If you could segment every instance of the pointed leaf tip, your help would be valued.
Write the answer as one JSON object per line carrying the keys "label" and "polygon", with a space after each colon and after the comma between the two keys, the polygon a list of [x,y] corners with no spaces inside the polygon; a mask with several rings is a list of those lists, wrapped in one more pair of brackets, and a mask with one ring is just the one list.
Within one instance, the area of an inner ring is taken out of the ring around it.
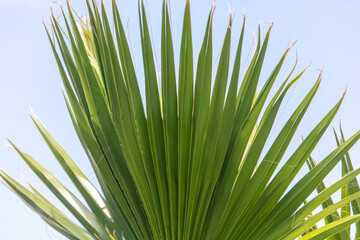
{"label": "pointed leaf tip", "polygon": [[[296,40],[287,48],[286,53],[289,52],[292,47],[296,44],[298,40]],[[295,57],[297,58],[297,56]],[[296,60],[297,63],[297,59]]]}
{"label": "pointed leaf tip", "polygon": [[336,134],[336,132],[335,128],[331,123],[331,126],[333,130],[334,134]]}
{"label": "pointed leaf tip", "polygon": [[52,6],[50,6],[50,16],[55,17],[54,14]]}
{"label": "pointed leaf tip", "polygon": [[344,98],[347,92],[347,87],[346,87],[344,92],[343,93],[342,98]]}
{"label": "pointed leaf tip", "polygon": [[216,1],[214,0],[212,5],[211,8],[211,22],[212,24],[215,9],[216,7]]}
{"label": "pointed leaf tip", "polygon": [[231,9],[230,2],[228,2],[228,8],[230,16],[232,16],[232,10]]}
{"label": "pointed leaf tip", "polygon": [[243,19],[245,22],[246,16],[246,11],[243,6],[242,11],[243,15]]}
{"label": "pointed leaf tip", "polygon": [[[304,72],[308,70],[308,69],[311,65],[312,64],[309,65],[304,69],[301,71],[300,75],[304,74]],[[316,82],[314,83],[316,84],[320,81],[321,83],[321,79],[318,78]],[[297,65],[298,59],[296,59],[295,67]]]}
{"label": "pointed leaf tip", "polygon": [[272,28],[274,24],[274,22],[272,22],[268,30],[269,34],[270,33]]}
{"label": "pointed leaf tip", "polygon": [[308,68],[309,70],[309,68],[312,64],[311,62],[304,70],[305,72]]}
{"label": "pointed leaf tip", "polygon": [[213,0],[212,7],[213,8],[217,7],[216,6],[216,0]]}
{"label": "pointed leaf tip", "polygon": [[318,78],[316,82],[317,83],[322,81],[323,72],[322,68],[319,74]]}
{"label": "pointed leaf tip", "polygon": [[229,21],[228,26],[230,29],[231,30],[232,23],[233,19],[233,17],[230,11]]}
{"label": "pointed leaf tip", "polygon": [[12,145],[10,140],[8,139],[10,138],[6,138],[6,141],[7,139],[8,143],[6,143],[6,146],[10,148],[14,149],[13,145]]}

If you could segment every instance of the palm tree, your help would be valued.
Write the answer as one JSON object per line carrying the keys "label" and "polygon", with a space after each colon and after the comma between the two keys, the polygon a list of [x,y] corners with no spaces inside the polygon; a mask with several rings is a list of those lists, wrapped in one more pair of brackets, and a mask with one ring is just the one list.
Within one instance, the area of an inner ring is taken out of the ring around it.
{"label": "palm tree", "polygon": [[110,22],[102,2],[100,6],[86,1],[89,21],[78,19],[68,2],[68,17],[63,10],[63,27],[55,16],[51,16],[51,31],[46,30],[65,88],[64,94],[69,113],[80,141],[86,152],[102,190],[96,189],[38,118],[32,112],[31,117],[43,138],[85,201],[81,201],[33,158],[9,142],[34,172],[79,222],[74,222],[58,209],[29,183],[30,191],[1,170],[0,176],[9,188],[52,227],[69,239],[92,239],[111,240],[118,239],[297,239],[329,239],[347,230],[351,224],[360,220],[358,212],[336,220],[317,230],[315,224],[335,211],[360,197],[358,191],[316,214],[310,214],[334,193],[356,178],[360,169],[348,170],[339,181],[319,193],[316,197],[306,202],[310,194],[321,185],[323,180],[360,137],[360,131],[341,144],[290,188],[295,178],[331,122],[341,104],[343,97],[314,128],[288,159],[283,159],[284,154],[320,85],[322,74],[302,100],[266,151],[264,147],[284,98],[294,83],[301,77],[305,70],[292,77],[296,64],[282,84],[270,98],[270,92],[291,47],[285,51],[262,88],[258,90],[258,83],[270,35],[271,25],[262,43],[259,29],[257,46],[243,78],[239,84],[240,63],[245,23],[245,17],[237,47],[234,65],[230,71],[230,55],[232,16],[229,21],[213,83],[212,34],[214,6],[210,10],[195,72],[194,67],[190,10],[190,3],[186,1],[180,51],[179,76],[176,76],[173,46],[167,2],[163,1],[161,36],[161,73],[159,77],[156,72],[147,19],[143,2],[139,2],[139,19],[145,83],[146,100],[142,99],[128,44],[116,2],[112,3],[112,13],[115,31],[111,31]]}

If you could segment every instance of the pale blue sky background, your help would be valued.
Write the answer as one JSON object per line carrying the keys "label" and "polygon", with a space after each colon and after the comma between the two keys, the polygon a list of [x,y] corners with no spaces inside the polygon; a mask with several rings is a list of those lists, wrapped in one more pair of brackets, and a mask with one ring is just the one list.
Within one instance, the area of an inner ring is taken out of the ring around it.
{"label": "pale blue sky background", "polygon": [[[262,85],[290,41],[299,40],[290,54],[277,83],[279,85],[295,60],[296,50],[299,57],[298,72],[312,62],[310,69],[297,84],[287,100],[286,108],[282,110],[272,137],[276,136],[277,132],[291,112],[315,81],[320,67],[325,66],[325,75],[321,86],[290,147],[287,156],[301,142],[301,135],[305,136],[311,129],[336,102],[348,86],[348,93],[338,114],[333,123],[337,127],[341,118],[346,137],[360,129],[360,115],[359,111],[360,95],[360,30],[359,26],[360,2],[355,0],[336,1],[332,0],[309,1],[279,0],[268,1],[264,0],[234,0],[224,1],[218,0],[214,22],[214,63],[219,52],[229,17],[228,3],[235,15],[233,31],[234,54],[242,21],[242,8],[247,10],[247,21],[243,63],[248,63],[247,55],[252,49],[253,33],[260,22],[263,30],[273,21],[274,25],[260,83]],[[27,114],[30,105],[68,152],[89,176],[90,180],[95,180],[84,153],[81,148],[71,124],[61,92],[61,80],[42,23],[43,19],[48,26],[49,7],[52,1],[40,0],[0,0],[0,125],[0,167],[22,182],[21,174],[52,200],[56,201],[14,151],[6,146],[6,137],[10,138],[23,150],[34,156],[65,184],[71,186],[70,182],[66,177],[40,137]],[[0,239],[9,240],[25,239],[29,240],[64,239],[56,233],[4,186],[0,183]],[[135,0],[117,0],[124,23],[128,22],[129,33],[137,71],[142,77],[141,54],[139,50],[137,4]],[[198,53],[207,15],[212,3],[210,0],[191,0],[195,57]],[[161,0],[147,0],[148,13],[150,14],[154,45],[158,57],[160,42]],[[171,13],[174,42],[177,60],[183,12],[185,0],[171,0]],[[312,155],[318,162],[336,146],[330,128]],[[71,3],[81,16],[85,12],[85,2],[72,0]],[[351,152],[355,167],[359,167],[360,143]],[[336,170],[327,179],[328,185],[341,175]],[[110,6],[111,0],[104,0],[105,4]],[[59,7],[54,3],[54,9]]]}

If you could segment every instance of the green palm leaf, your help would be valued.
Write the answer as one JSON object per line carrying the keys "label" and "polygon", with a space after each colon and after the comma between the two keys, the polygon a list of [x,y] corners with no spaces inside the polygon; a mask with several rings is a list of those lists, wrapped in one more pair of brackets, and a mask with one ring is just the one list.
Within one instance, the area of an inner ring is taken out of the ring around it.
{"label": "green palm leaf", "polygon": [[[359,191],[356,178],[360,170],[353,170],[348,152],[360,137],[360,131],[345,141],[342,131],[337,148],[316,165],[310,155],[332,121],[341,105],[343,97],[329,111],[287,159],[283,157],[321,83],[322,72],[265,152],[265,147],[284,100],[296,81],[300,79],[306,69],[294,76],[296,63],[278,89],[273,89],[291,47],[285,50],[262,87],[259,83],[270,38],[271,26],[267,29],[265,37],[261,42],[259,25],[257,45],[251,61],[246,67],[244,77],[240,78],[240,70],[245,28],[244,18],[233,65],[231,59],[233,17],[230,15],[217,67],[213,65],[213,19],[215,7],[210,10],[195,70],[194,66],[190,3],[186,1],[180,49],[179,76],[176,75],[175,58],[168,3],[163,1],[161,32],[161,72],[157,74],[144,2],[139,1],[139,23],[145,85],[145,99],[142,99],[130,49],[116,2],[112,4],[113,29],[103,2],[99,6],[93,1],[86,0],[89,20],[77,22],[77,16],[68,2],[67,13],[60,21],[51,15],[52,34],[46,30],[64,86],[64,97],[74,128],[91,164],[101,188],[97,190],[41,121],[31,112],[31,117],[46,143],[84,200],[83,202],[32,157],[11,144],[33,171],[79,222],[74,223],[44,197],[31,185],[29,190],[1,170],[0,175],[5,184],[52,227],[69,239],[119,240],[124,239],[245,239],[349,239],[349,225],[359,222]],[[340,160],[343,166],[342,178],[326,189],[323,180]],[[295,178],[306,161],[311,170],[294,183]],[[331,200],[331,194],[342,188],[342,199],[335,203]],[[324,218],[327,224],[320,229],[315,225]],[[312,199],[306,201],[316,188],[319,193]],[[322,204],[323,210],[312,214]],[[336,212],[341,207],[342,215]],[[353,214],[349,213],[351,203]]]}

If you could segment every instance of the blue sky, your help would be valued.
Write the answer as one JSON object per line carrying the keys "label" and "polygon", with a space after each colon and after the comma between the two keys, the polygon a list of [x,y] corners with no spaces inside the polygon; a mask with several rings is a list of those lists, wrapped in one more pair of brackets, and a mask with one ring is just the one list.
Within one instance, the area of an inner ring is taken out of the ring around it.
{"label": "blue sky", "polygon": [[[233,28],[233,44],[232,53],[234,54],[242,22],[242,8],[246,11],[247,20],[243,60],[244,65],[249,61],[247,56],[252,53],[253,32],[257,30],[257,24],[261,24],[263,36],[267,26],[274,23],[260,84],[264,82],[285,49],[291,42],[298,40],[291,52],[277,82],[278,87],[295,61],[296,51],[299,58],[298,72],[311,63],[311,67],[290,93],[288,98],[274,129],[273,137],[300,100],[314,83],[321,67],[325,66],[325,72],[322,84],[289,149],[287,157],[301,141],[301,135],[305,136],[337,101],[347,86],[347,95],[333,125],[337,127],[340,118],[347,138],[360,129],[360,114],[359,110],[360,96],[360,31],[359,24],[360,2],[355,0],[338,1],[332,0],[304,1],[282,0],[243,0],[223,1],[217,0],[214,21],[214,65],[222,43],[229,17],[229,6],[235,17]],[[10,138],[20,148],[33,156],[72,189],[70,181],[66,177],[45,145],[28,115],[29,104],[91,180],[95,180],[89,165],[71,124],[61,92],[61,80],[41,21],[49,25],[50,4],[57,13],[58,5],[52,1],[38,0],[0,0],[0,108],[1,112],[0,125],[0,167],[23,183],[22,175],[53,201],[58,202],[36,178],[13,150],[6,146],[6,138]],[[31,240],[64,239],[49,227],[4,186],[0,183],[0,239],[12,240],[27,239]],[[127,23],[136,70],[141,78],[142,72],[137,16],[137,1],[117,0],[123,21]],[[194,57],[198,55],[207,14],[212,3],[210,0],[191,0],[193,29]],[[159,56],[161,0],[147,0],[147,9],[150,17],[155,50]],[[185,0],[170,0],[173,35],[177,60],[181,31],[182,17]],[[330,128],[312,155],[319,161],[336,146]],[[81,16],[86,12],[84,1],[71,0],[71,3]],[[360,143],[351,152],[355,167],[359,167]],[[341,175],[339,171],[335,171],[326,179],[328,185]],[[104,0],[105,4],[110,6],[111,0]]]}

